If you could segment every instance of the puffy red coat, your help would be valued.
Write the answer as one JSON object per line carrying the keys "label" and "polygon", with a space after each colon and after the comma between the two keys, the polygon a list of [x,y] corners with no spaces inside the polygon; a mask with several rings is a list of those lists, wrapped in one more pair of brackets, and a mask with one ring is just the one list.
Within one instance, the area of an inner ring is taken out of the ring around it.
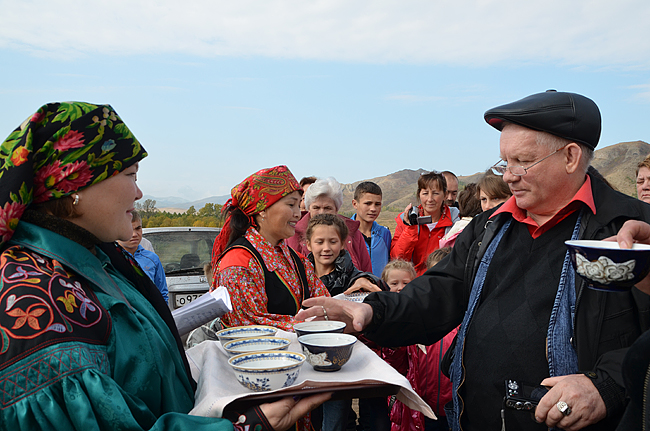
{"label": "puffy red coat", "polygon": [[[366,272],[372,272],[372,266],[370,256],[366,247],[366,243],[362,234],[359,230],[359,222],[346,217],[339,214],[338,217],[345,222],[349,232],[345,247],[352,259],[354,266],[361,271]],[[294,236],[286,240],[286,243],[296,251],[304,256],[309,256],[309,251],[306,245],[305,235],[311,215],[307,211],[296,225]]]}
{"label": "puffy red coat", "polygon": [[[446,204],[443,208],[443,213],[435,228],[431,230],[425,225],[406,226],[403,222],[401,212],[396,219],[397,224],[391,245],[390,255],[391,259],[400,258],[412,262],[418,275],[423,274],[426,270],[426,261],[429,254],[438,249],[440,240],[446,233],[449,228],[454,224],[451,218],[449,209]],[[423,215],[422,207],[419,214]]]}
{"label": "puffy red coat", "polygon": [[[419,345],[412,345],[395,349],[385,348],[381,350],[382,356],[388,363],[401,373],[405,375],[415,391],[432,409],[440,421],[446,421],[444,410],[444,405],[452,400],[452,382],[440,371],[440,364],[445,353],[450,346],[457,332],[456,328],[440,341],[432,345],[427,346]],[[424,431],[425,427],[423,414],[407,407],[397,400],[390,411],[391,431]]]}

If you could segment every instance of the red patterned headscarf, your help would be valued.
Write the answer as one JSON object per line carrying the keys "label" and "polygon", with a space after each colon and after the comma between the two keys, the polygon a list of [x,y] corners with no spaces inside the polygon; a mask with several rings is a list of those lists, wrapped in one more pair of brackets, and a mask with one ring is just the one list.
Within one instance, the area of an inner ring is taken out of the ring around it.
{"label": "red patterned headscarf", "polygon": [[[282,165],[270,168],[263,169],[251,175],[231,190],[231,197],[224,206],[223,211],[228,213],[233,208],[237,208],[250,218],[252,224],[254,224],[253,216],[269,207],[285,196],[301,189],[300,185],[293,175],[286,166]],[[213,246],[212,262],[213,272],[216,268],[217,260],[226,247],[230,234],[230,216],[228,216],[222,229]]]}
{"label": "red patterned headscarf", "polygon": [[0,146],[0,246],[11,238],[25,209],[30,205],[63,198],[115,175],[144,158],[147,154],[140,144],[110,105],[98,105],[81,102],[47,103],[14,130]]}

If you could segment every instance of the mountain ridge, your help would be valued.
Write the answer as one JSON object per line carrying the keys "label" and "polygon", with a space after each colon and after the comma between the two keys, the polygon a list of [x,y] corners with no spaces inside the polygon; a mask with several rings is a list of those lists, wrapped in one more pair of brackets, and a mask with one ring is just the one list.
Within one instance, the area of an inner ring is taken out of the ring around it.
{"label": "mountain ridge", "polygon": [[194,206],[196,210],[200,209],[207,203],[213,203],[223,205],[230,197],[230,195],[214,196],[191,201],[187,200],[183,198],[174,196],[162,197],[156,197],[149,195],[144,195],[140,202],[149,199],[156,201],[156,208],[161,209],[187,210],[190,206]]}
{"label": "mountain ridge", "polygon": [[[428,170],[420,168],[415,170],[411,169],[403,169],[387,175],[373,178],[360,180],[349,184],[342,184],[343,196],[343,204],[339,212],[346,214],[354,213],[352,202],[354,191],[357,185],[364,181],[371,181],[376,183],[382,188],[383,196],[383,209],[378,222],[394,229],[395,223],[394,218],[410,203],[416,203],[417,181],[420,175]],[[631,141],[618,143],[595,151],[592,165],[618,190],[628,195],[636,197],[636,167],[650,152],[650,144],[643,141]],[[142,199],[155,199],[157,208],[185,210],[193,205],[197,211],[208,202],[213,203],[224,204],[230,195],[208,197],[200,200],[178,203],[183,198],[158,198],[146,196]],[[478,181],[483,172],[478,172],[471,175],[459,176],[460,189],[469,183]]]}

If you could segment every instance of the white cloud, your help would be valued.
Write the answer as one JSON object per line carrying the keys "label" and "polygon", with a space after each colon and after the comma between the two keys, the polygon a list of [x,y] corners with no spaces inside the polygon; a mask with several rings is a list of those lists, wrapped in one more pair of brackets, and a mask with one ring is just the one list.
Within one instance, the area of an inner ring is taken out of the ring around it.
{"label": "white cloud", "polygon": [[629,86],[628,88],[635,91],[635,93],[633,96],[633,100],[640,101],[644,103],[650,103],[650,84],[640,84],[638,85]]}
{"label": "white cloud", "polygon": [[381,0],[365,1],[343,0],[248,0],[228,1],[206,0],[114,0],[110,2],[79,0],[0,0],[0,47],[59,57],[96,54],[123,55],[178,53],[209,57],[218,56],[253,56],[381,63],[393,62],[428,63],[479,66],[504,62],[556,62],[572,65],[581,64],[650,67],[650,27],[646,24],[650,11],[650,3],[645,0],[575,0],[522,1],[518,0]]}

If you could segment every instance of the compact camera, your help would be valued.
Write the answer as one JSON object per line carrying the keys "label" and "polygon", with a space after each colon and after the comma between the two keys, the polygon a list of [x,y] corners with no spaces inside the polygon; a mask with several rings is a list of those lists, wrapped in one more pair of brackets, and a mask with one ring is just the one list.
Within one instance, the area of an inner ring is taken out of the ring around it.
{"label": "compact camera", "polygon": [[515,410],[534,411],[541,398],[548,392],[549,388],[544,386],[535,385],[531,385],[514,380],[506,380],[505,383],[506,389],[505,406]]}
{"label": "compact camera", "polygon": [[432,217],[430,216],[419,216],[419,212],[417,207],[412,207],[410,211],[408,212],[408,216],[409,224],[412,225],[419,225],[432,223]]}

